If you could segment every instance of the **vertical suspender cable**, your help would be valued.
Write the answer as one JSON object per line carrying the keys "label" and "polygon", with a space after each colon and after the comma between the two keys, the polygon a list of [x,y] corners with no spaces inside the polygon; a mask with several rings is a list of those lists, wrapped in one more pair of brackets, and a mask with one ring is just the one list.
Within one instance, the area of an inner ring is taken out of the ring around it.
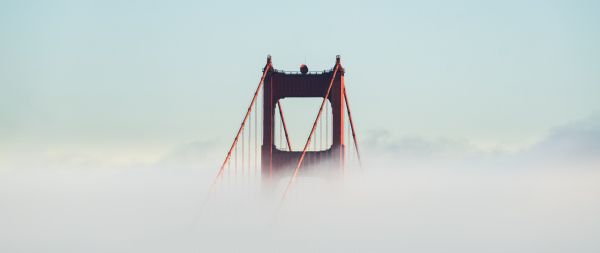
{"label": "vertical suspender cable", "polygon": [[[259,114],[260,129],[258,137],[258,147],[259,153],[256,155],[260,154],[261,160],[260,159],[262,168],[262,151],[263,153],[262,145],[266,145],[261,141],[265,138],[263,137],[264,133],[264,127],[265,129],[264,122],[264,110],[257,111]],[[261,98],[259,101],[261,109],[262,108],[264,108],[264,94],[265,93],[261,94]],[[257,165],[255,172],[258,176],[260,170],[262,170]]]}
{"label": "vertical suspender cable", "polygon": [[241,174],[242,178],[244,176],[245,156],[245,140],[244,136],[245,134],[245,130],[246,129],[242,130],[242,134],[241,151],[242,151]]}
{"label": "vertical suspender cable", "polygon": [[254,106],[255,106],[254,113],[255,118],[254,116],[255,122],[254,120],[255,125],[254,130],[255,128],[254,141],[255,146],[254,149],[254,169],[256,173],[257,165],[257,155],[258,147],[257,143],[258,135],[257,131],[258,127],[258,118],[257,103],[255,103]]}
{"label": "vertical suspender cable", "polygon": [[268,62],[263,71],[263,74],[260,80],[257,88],[255,91],[254,96],[249,106],[245,116],[241,124],[237,134],[228,152],[224,162],[219,169],[216,176],[213,180],[209,192],[213,191],[218,179],[221,177],[226,167],[225,167],[227,163],[230,159],[233,151],[236,146],[238,140],[241,132],[245,125],[249,116],[250,112],[252,111],[252,107],[255,103],[263,84],[265,77],[272,67],[271,63],[269,58]]}
{"label": "vertical suspender cable", "polygon": [[231,157],[227,162],[227,174],[230,179],[231,176],[231,168],[230,170],[231,164]]}
{"label": "vertical suspender cable", "polygon": [[238,148],[236,144],[235,149],[235,154],[234,152],[235,160],[234,175],[235,178],[237,176],[238,162]]}
{"label": "vertical suspender cable", "polygon": [[327,99],[325,110],[326,115],[325,119],[326,123],[325,127],[326,135],[325,137],[326,143],[325,145],[328,150],[329,146],[329,116],[328,109],[330,105],[329,106],[329,102]]}
{"label": "vertical suspender cable", "polygon": [[[315,141],[313,143],[313,151],[316,151],[317,138],[318,138],[317,136],[318,132],[316,132],[314,133],[315,137]],[[316,122],[317,124],[318,126],[318,122]]]}
{"label": "vertical suspender cable", "polygon": [[320,131],[320,135],[319,133],[320,138],[319,142],[320,142],[319,144],[320,148],[318,149],[323,150],[323,119],[321,118],[319,123]]}
{"label": "vertical suspender cable", "polygon": [[[250,168],[251,168],[250,164],[252,164],[252,123],[252,112],[250,112],[250,117],[248,117],[248,165],[246,168],[247,171],[250,172]],[[247,174],[250,175],[250,173]]]}
{"label": "vertical suspender cable", "polygon": [[[251,171],[252,165],[252,138],[253,134],[252,130],[249,131],[248,146],[248,166],[247,171],[248,169],[248,174],[249,176]],[[253,124],[249,124],[250,126]]]}

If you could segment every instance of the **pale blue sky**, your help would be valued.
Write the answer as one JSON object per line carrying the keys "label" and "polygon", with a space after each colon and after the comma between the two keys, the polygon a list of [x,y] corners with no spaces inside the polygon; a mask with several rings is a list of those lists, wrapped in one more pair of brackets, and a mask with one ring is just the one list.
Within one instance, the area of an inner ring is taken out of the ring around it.
{"label": "pale blue sky", "polygon": [[15,150],[95,150],[158,154],[186,142],[211,139],[224,148],[232,138],[259,78],[267,54],[271,54],[276,68],[294,70],[305,61],[312,70],[331,68],[336,54],[340,54],[347,70],[346,83],[360,133],[384,129],[398,136],[415,135],[431,138],[445,137],[465,140],[480,146],[525,147],[542,138],[553,127],[586,117],[600,111],[600,2],[594,1],[355,1],[248,1],[244,2],[160,1],[1,1],[0,6],[0,153]]}

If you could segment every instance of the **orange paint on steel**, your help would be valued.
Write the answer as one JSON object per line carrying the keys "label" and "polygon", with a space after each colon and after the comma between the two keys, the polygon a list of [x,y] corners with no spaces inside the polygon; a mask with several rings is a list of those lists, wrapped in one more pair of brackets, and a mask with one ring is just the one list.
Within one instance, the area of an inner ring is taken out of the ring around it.
{"label": "orange paint on steel", "polygon": [[280,123],[279,126],[279,146],[281,147],[283,146],[282,142],[283,144],[283,124]]}
{"label": "orange paint on steel", "polygon": [[360,156],[359,148],[357,143],[357,139],[351,113],[350,106],[348,100],[346,90],[344,86],[344,97],[348,114],[349,119],[352,132],[353,139],[357,157],[359,164],[359,165],[362,169],[362,164]]}
{"label": "orange paint on steel", "polygon": [[329,143],[329,109],[329,104],[330,103],[326,102],[325,113],[326,113],[325,122],[326,120],[325,127],[325,133],[326,131],[325,138],[325,148],[328,149]]}
{"label": "orange paint on steel", "polygon": [[320,138],[319,139],[319,144],[320,150],[323,150],[323,136],[324,138],[323,131],[323,120],[321,119],[319,123],[319,129],[320,127],[319,134]]}
{"label": "orange paint on steel", "polygon": [[245,140],[244,136],[245,131],[243,130],[242,130],[241,140],[241,144],[242,148],[241,147],[242,153],[241,171],[242,178],[244,175],[245,157]]}
{"label": "orange paint on steel", "polygon": [[291,144],[287,129],[284,117],[282,110],[282,108],[280,103],[278,100],[278,105],[280,116],[284,131],[288,147],[288,151],[292,151]]}
{"label": "orange paint on steel", "polygon": [[248,128],[248,146],[247,144],[248,155],[247,162],[248,160],[248,165],[246,168],[248,171],[248,176],[250,171],[251,165],[251,159],[252,161],[251,153],[252,135],[252,111],[249,117]]}
{"label": "orange paint on steel", "polygon": [[325,96],[318,112],[317,117],[314,123],[309,136],[303,150],[302,154],[299,159],[297,165],[291,178],[286,187],[283,195],[281,200],[284,200],[291,186],[295,180],[297,176],[303,161],[306,153],[311,141],[311,139],[315,131],[318,122],[321,116],[323,108],[328,98],[336,76],[339,68],[339,62],[337,62],[332,77]]}
{"label": "orange paint on steel", "polygon": [[257,154],[258,146],[257,142],[258,136],[257,127],[258,121],[258,117],[257,104],[259,103],[255,103],[254,106],[254,125],[255,123],[254,140],[255,145],[254,154],[254,171],[256,175],[257,165]]}
{"label": "orange paint on steel", "polygon": [[248,126],[249,127],[248,132],[248,144],[247,148],[248,156],[247,160],[248,166],[247,164],[246,170],[248,170],[248,175],[250,175],[251,164],[252,156],[251,158],[252,151],[251,153],[252,135],[252,112],[249,117],[249,121]]}

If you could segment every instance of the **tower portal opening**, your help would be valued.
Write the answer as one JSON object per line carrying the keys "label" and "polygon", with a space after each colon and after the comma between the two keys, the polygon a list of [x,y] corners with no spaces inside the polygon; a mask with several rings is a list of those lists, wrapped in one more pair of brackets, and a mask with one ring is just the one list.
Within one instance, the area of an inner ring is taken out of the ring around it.
{"label": "tower portal opening", "polygon": [[[287,129],[289,138],[291,143],[291,147],[293,151],[301,151],[305,145],[323,100],[323,98],[314,97],[306,98],[296,98],[292,97],[279,100]],[[327,100],[320,119],[316,126],[315,133],[309,146],[309,151],[321,151],[329,149],[332,143],[332,132],[331,128],[332,114],[332,109],[329,100]],[[279,108],[276,103],[275,116],[275,147],[280,150],[289,151],[286,139],[285,133],[279,113]]]}

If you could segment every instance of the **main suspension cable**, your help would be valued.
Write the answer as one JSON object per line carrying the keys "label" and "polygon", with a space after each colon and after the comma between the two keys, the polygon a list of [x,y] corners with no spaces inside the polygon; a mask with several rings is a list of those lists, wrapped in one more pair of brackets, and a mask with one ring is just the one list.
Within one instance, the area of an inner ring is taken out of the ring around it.
{"label": "main suspension cable", "polygon": [[302,153],[299,159],[296,167],[285,189],[284,193],[282,197],[282,201],[284,200],[291,186],[294,182],[297,176],[309,146],[316,127],[317,123],[320,118],[322,114],[323,108],[329,95],[339,68],[339,63],[336,63],[335,69],[333,72],[331,80],[324,98],[317,115],[317,117],[314,122],[310,133],[306,142]]}
{"label": "main suspension cable", "polygon": [[352,132],[353,139],[354,141],[354,145],[358,162],[359,162],[359,167],[363,168],[362,167],[362,163],[360,155],[358,143],[356,135],[355,127],[353,123],[352,116],[348,99],[348,98],[345,86],[343,91],[344,93],[344,99],[346,106],[349,119]]}
{"label": "main suspension cable", "polygon": [[209,194],[205,200],[203,204],[207,202],[206,201],[211,192],[213,192],[215,187],[218,180],[223,174],[227,163],[231,158],[232,152],[237,145],[236,145],[239,139],[241,133],[245,125],[252,110],[252,107],[255,103],[262,87],[266,76],[272,68],[271,62],[269,57],[268,61],[263,71],[263,74],[259,82],[247,111],[238,131],[223,163],[219,169],[213,181],[209,190]]}
{"label": "main suspension cable", "polygon": [[281,119],[281,123],[283,126],[284,133],[285,135],[288,148],[288,151],[292,152],[291,143],[288,132],[283,112],[283,109],[280,102],[278,100],[278,105],[280,117]]}

